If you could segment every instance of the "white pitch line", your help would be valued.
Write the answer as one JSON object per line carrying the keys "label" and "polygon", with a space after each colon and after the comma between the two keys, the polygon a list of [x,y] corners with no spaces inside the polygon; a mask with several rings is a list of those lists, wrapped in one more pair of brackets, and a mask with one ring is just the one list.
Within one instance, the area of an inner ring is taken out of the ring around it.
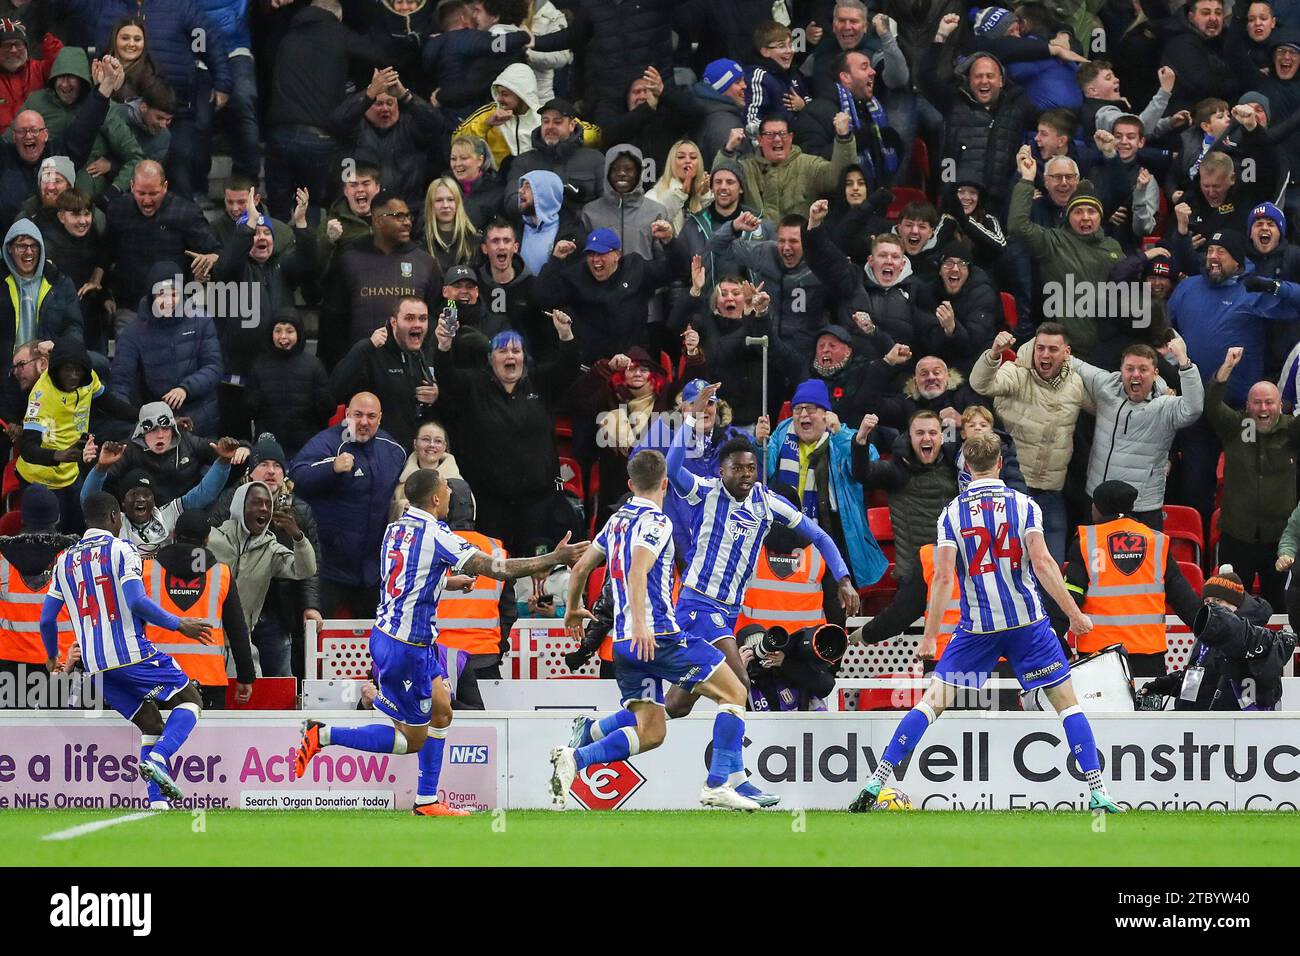
{"label": "white pitch line", "polygon": [[41,837],[41,841],[57,841],[73,839],[117,825],[160,815],[152,810],[124,815],[106,820],[95,821],[45,835]]}

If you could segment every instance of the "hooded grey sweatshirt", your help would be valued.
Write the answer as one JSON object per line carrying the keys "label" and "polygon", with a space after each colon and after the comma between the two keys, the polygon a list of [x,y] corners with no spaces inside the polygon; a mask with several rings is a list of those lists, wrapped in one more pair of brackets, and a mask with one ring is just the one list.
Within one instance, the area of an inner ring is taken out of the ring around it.
{"label": "hooded grey sweatshirt", "polygon": [[[46,260],[44,240],[39,230],[30,219],[22,218],[13,223],[4,237],[3,259],[17,285],[18,293],[17,327],[14,343],[22,343],[33,340],[36,336],[40,288]],[[20,236],[30,237],[38,244],[39,251],[34,270],[30,277],[23,277],[16,267],[9,250],[9,245]]]}
{"label": "hooded grey sweatshirt", "polygon": [[237,487],[230,504],[230,518],[212,531],[207,545],[217,559],[231,567],[239,591],[241,604],[250,632],[259,618],[273,577],[300,580],[311,577],[317,570],[315,551],[305,533],[295,542],[292,550],[279,543],[270,522],[258,535],[251,531],[244,519],[246,498],[252,488],[260,487],[270,495],[270,488],[264,482],[252,481]]}
{"label": "hooded grey sweatshirt", "polygon": [[619,235],[622,246],[621,251],[624,256],[632,252],[648,260],[654,258],[655,242],[651,236],[650,227],[655,220],[670,218],[664,205],[645,196],[643,179],[639,180],[633,190],[625,194],[616,193],[609,181],[611,167],[619,157],[626,154],[632,158],[639,168],[644,168],[642,152],[636,147],[627,143],[614,146],[605,153],[605,176],[606,190],[602,196],[586,204],[581,212],[584,226],[588,233],[601,228],[609,228]]}

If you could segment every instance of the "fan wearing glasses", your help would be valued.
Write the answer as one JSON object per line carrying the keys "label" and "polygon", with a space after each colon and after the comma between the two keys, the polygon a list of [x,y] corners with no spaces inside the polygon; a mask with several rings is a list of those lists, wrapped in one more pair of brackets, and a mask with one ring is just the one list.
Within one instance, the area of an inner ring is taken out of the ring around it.
{"label": "fan wearing glasses", "polygon": [[328,369],[337,365],[351,346],[385,326],[404,298],[411,296],[430,302],[436,301],[441,291],[441,271],[431,255],[412,241],[413,214],[404,200],[394,193],[384,190],[371,201],[372,236],[369,242],[359,242],[341,253],[334,278],[326,295],[321,317],[322,331],[318,353]]}
{"label": "fan wearing glasses", "polygon": [[[747,198],[759,206],[763,217],[779,222],[787,214],[805,213],[811,203],[822,195],[834,191],[844,170],[857,160],[849,113],[841,111],[835,114],[832,122],[835,138],[830,160],[804,152],[794,144],[789,122],[784,115],[767,115],[758,125],[758,155],[737,159],[756,195]],[[735,128],[730,133],[726,146],[714,162],[726,158],[735,159],[746,139],[745,129]]]}

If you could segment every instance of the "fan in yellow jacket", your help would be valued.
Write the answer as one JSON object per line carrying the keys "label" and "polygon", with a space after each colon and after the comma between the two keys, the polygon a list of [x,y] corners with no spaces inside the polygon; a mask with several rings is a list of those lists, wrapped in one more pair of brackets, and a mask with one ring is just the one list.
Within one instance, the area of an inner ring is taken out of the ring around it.
{"label": "fan in yellow jacket", "polygon": [[[542,102],[539,97],[535,74],[526,64],[518,63],[509,66],[498,75],[492,85],[493,100],[467,117],[456,130],[453,138],[463,135],[472,135],[484,139],[492,154],[496,168],[501,170],[510,158],[531,151],[535,146],[533,133],[540,128]],[[598,147],[601,135],[599,126],[578,119],[577,124],[582,131],[584,147]]]}
{"label": "fan in yellow jacket", "polygon": [[533,148],[532,132],[540,127],[540,111],[535,74],[525,63],[515,63],[505,68],[496,78],[491,86],[493,100],[467,117],[457,129],[454,135],[475,135],[485,140],[499,169],[510,157],[521,155]]}

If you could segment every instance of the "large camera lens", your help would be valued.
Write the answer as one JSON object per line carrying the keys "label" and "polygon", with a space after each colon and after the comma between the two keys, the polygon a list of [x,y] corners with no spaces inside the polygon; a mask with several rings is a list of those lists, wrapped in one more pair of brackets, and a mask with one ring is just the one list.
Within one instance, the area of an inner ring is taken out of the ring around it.
{"label": "large camera lens", "polygon": [[813,652],[818,658],[827,663],[834,664],[839,662],[847,651],[848,639],[845,630],[837,625],[827,624],[816,629],[812,636],[810,641]]}
{"label": "large camera lens", "polygon": [[778,626],[773,626],[764,634],[759,643],[760,652],[764,655],[779,651],[785,651],[790,644],[790,635],[785,629]]}

